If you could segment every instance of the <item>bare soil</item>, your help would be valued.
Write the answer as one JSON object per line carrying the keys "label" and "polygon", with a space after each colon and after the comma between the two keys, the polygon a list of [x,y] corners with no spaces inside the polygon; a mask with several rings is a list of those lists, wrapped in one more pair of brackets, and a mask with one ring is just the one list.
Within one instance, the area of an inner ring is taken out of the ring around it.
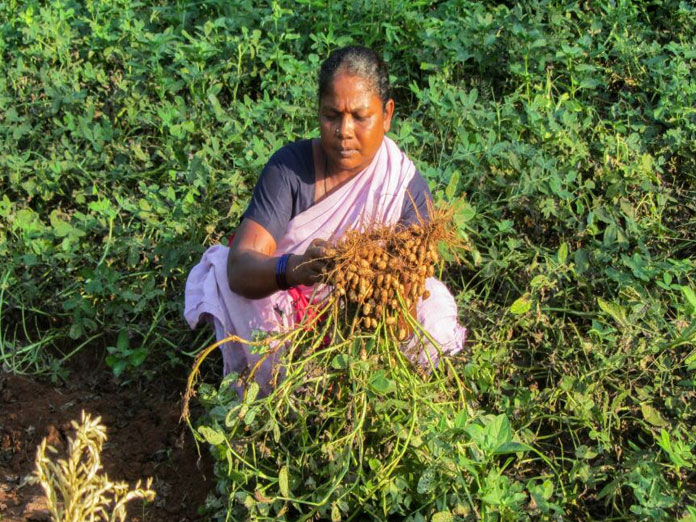
{"label": "bare soil", "polygon": [[186,522],[206,519],[199,509],[214,486],[213,464],[205,445],[197,446],[187,425],[179,421],[185,374],[172,379],[151,379],[146,382],[125,384],[116,380],[109,369],[99,361],[82,361],[71,369],[69,382],[57,385],[34,378],[11,375],[0,371],[0,521],[50,521],[41,487],[26,483],[33,470],[36,448],[44,437],[56,448],[64,449],[68,436],[72,434],[71,421],[80,419],[82,410],[100,418],[107,429],[108,440],[105,444],[102,459],[104,470],[112,480],[126,481],[133,485],[138,479],[153,477],[153,488],[157,494],[155,502],[130,506],[128,520],[136,522]]}

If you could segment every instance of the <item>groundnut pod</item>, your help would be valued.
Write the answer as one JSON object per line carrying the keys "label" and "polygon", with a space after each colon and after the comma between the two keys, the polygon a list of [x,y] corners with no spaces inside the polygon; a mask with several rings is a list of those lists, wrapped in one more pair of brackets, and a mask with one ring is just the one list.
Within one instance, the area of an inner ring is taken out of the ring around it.
{"label": "groundnut pod", "polygon": [[397,321],[396,317],[392,316],[390,316],[385,319],[385,323],[390,326],[391,326],[395,325]]}
{"label": "groundnut pod", "polygon": [[382,287],[384,280],[384,274],[381,273],[377,275],[376,282],[378,287]]}
{"label": "groundnut pod", "polygon": [[385,270],[387,267],[387,263],[384,261],[379,261],[377,264],[377,268],[380,270]]}
{"label": "groundnut pod", "polygon": [[366,278],[360,276],[359,281],[359,288],[361,293],[362,293],[366,292],[369,285],[369,284]]}
{"label": "groundnut pod", "polygon": [[364,315],[369,316],[372,311],[372,307],[369,303],[365,303],[362,308],[363,314]]}
{"label": "groundnut pod", "polygon": [[435,273],[435,269],[434,265],[430,265],[428,266],[428,270],[427,272],[429,277],[433,277]]}

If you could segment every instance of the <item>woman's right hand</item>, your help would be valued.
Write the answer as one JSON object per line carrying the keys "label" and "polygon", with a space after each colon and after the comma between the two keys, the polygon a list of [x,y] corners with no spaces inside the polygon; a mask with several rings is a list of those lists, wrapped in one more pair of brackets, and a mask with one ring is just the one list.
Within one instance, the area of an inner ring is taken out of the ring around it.
{"label": "woman's right hand", "polygon": [[303,255],[292,255],[289,259],[286,274],[288,282],[291,286],[303,285],[310,286],[322,281],[328,263],[327,252],[330,243],[320,239],[314,239]]}

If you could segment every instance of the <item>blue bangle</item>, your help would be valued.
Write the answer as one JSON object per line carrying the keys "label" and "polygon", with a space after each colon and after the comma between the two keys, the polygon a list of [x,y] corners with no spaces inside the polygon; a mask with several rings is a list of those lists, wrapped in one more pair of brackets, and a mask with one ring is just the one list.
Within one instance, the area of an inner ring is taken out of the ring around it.
{"label": "blue bangle", "polygon": [[291,254],[283,254],[278,260],[275,269],[275,276],[277,285],[280,290],[286,290],[290,288],[286,276],[286,272],[289,256],[290,258]]}

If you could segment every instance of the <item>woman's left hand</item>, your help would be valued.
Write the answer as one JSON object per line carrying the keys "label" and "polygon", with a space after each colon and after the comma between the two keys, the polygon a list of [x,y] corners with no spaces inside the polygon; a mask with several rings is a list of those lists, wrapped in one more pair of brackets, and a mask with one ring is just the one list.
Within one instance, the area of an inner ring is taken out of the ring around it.
{"label": "woman's left hand", "polygon": [[310,286],[322,280],[325,274],[325,270],[329,261],[327,257],[327,252],[329,244],[325,241],[320,239],[314,239],[303,255],[292,255],[289,259],[286,274],[288,283],[292,286],[303,285]]}

